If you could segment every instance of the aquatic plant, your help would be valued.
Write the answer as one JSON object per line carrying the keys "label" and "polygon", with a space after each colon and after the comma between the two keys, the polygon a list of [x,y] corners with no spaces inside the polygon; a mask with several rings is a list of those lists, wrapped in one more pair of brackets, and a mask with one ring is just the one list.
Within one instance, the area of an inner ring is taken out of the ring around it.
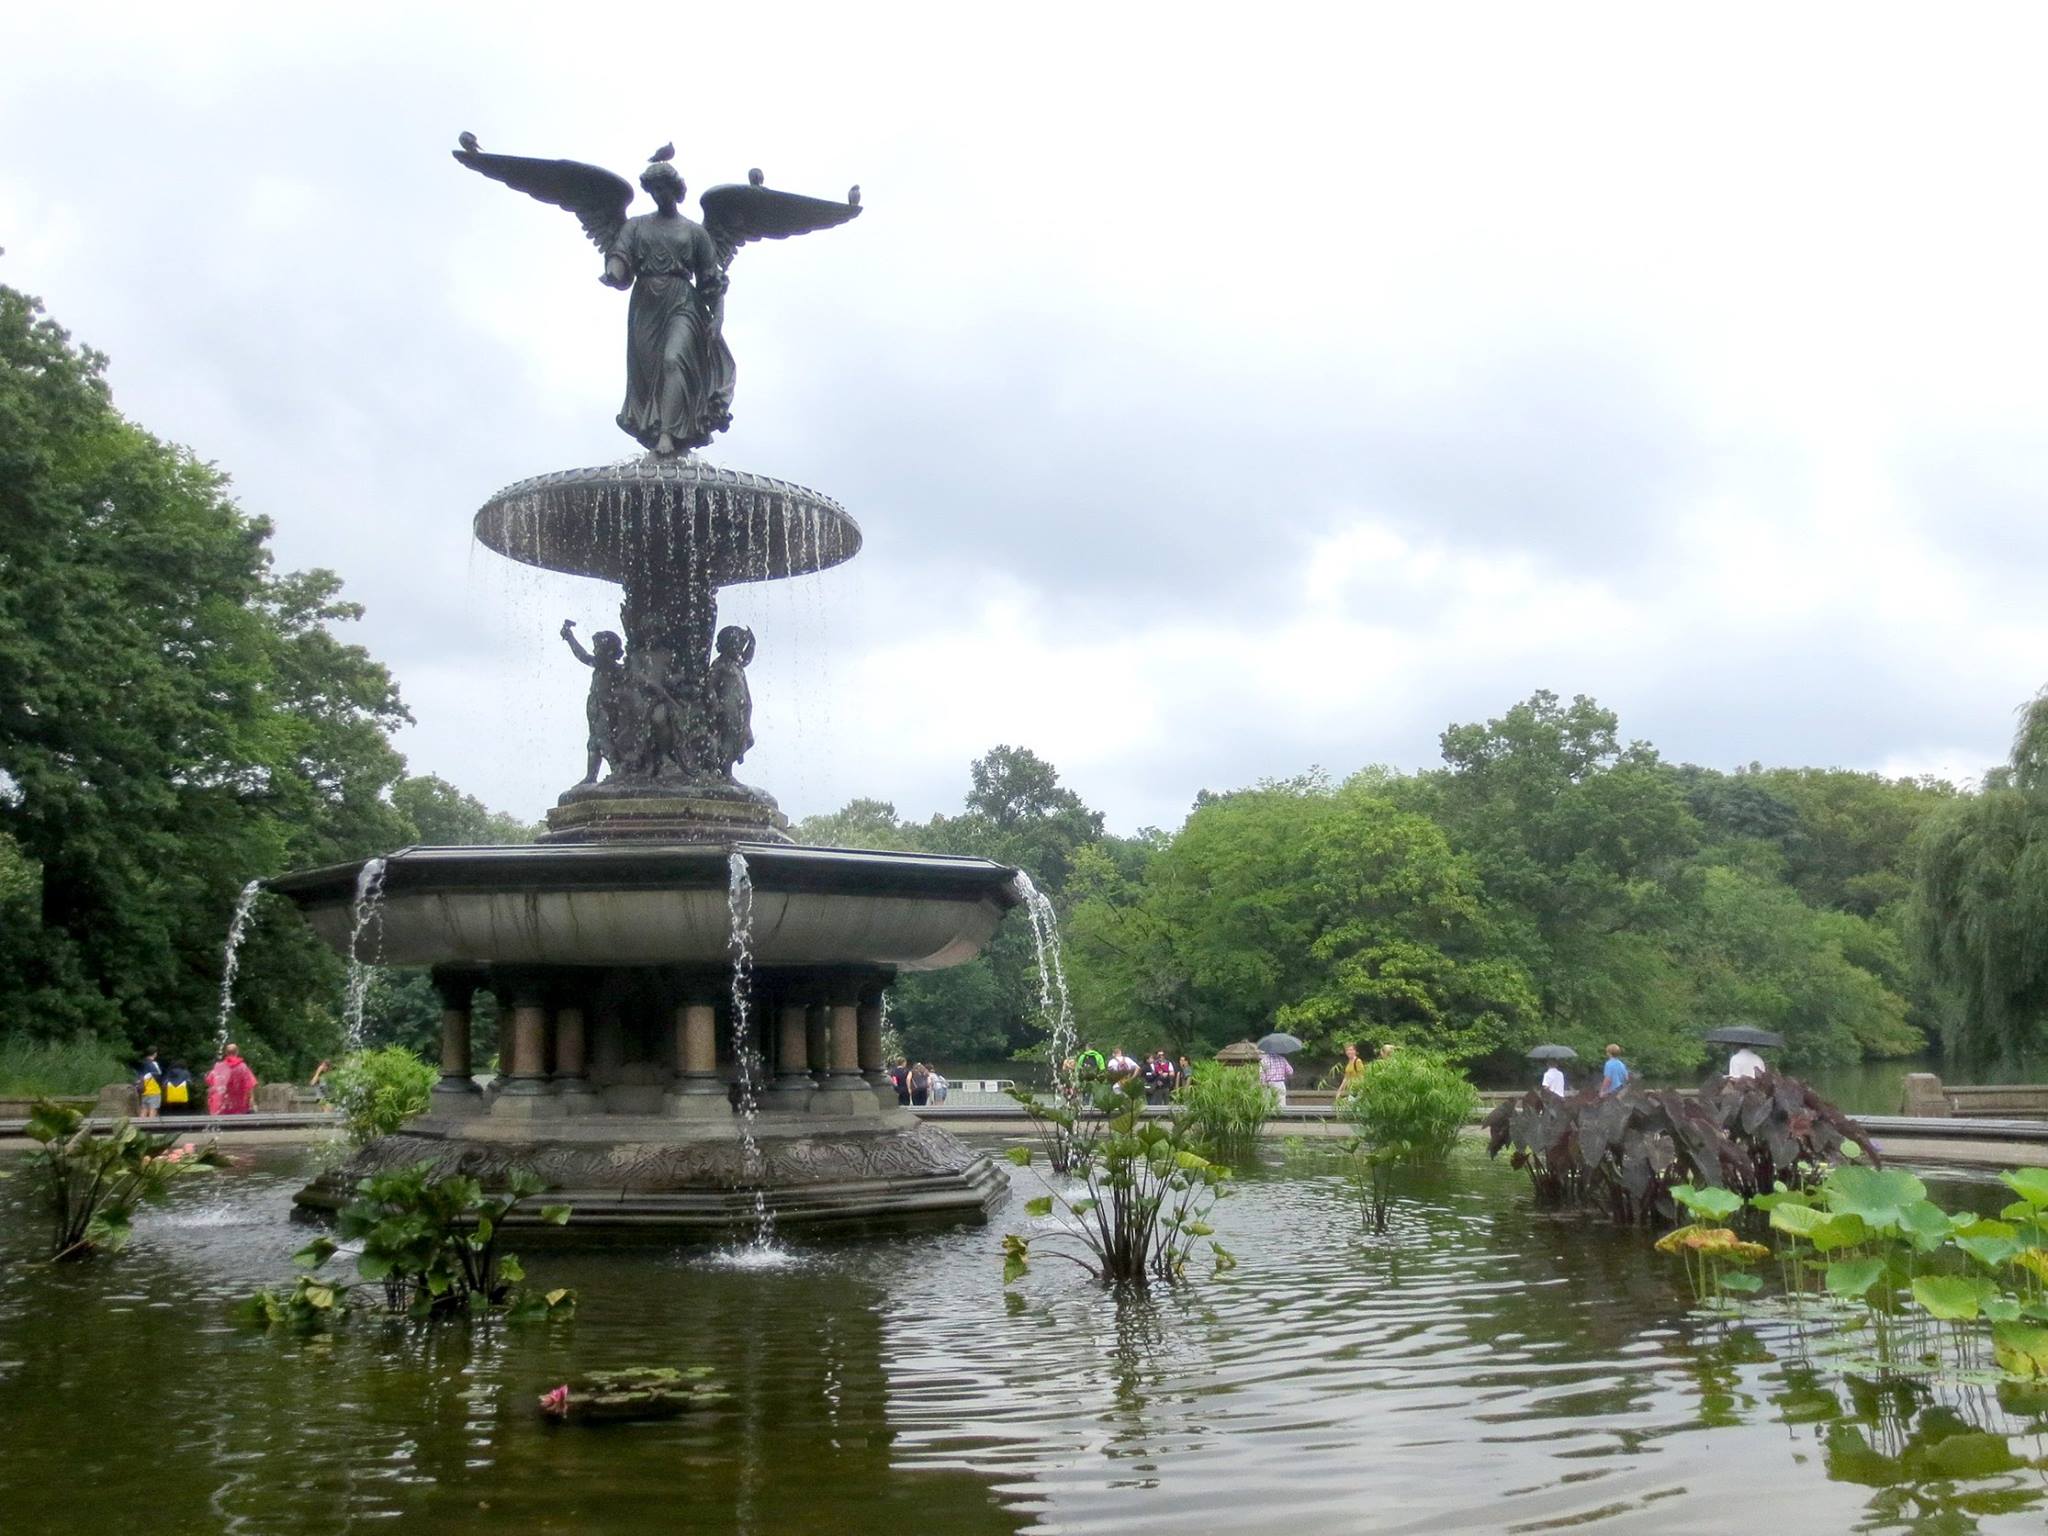
{"label": "aquatic plant", "polygon": [[713,1367],[701,1366],[682,1369],[671,1367],[638,1367],[598,1372],[560,1384],[538,1398],[541,1415],[555,1422],[605,1423],[661,1420],[713,1406],[731,1395],[713,1380]]}
{"label": "aquatic plant", "polygon": [[1385,1232],[1392,1201],[1392,1174],[1398,1166],[1440,1163],[1447,1158],[1480,1100],[1461,1070],[1426,1052],[1406,1049],[1368,1064],[1352,1091],[1339,1099],[1336,1111],[1359,1131],[1346,1147],[1352,1166],[1352,1183],[1365,1218],[1376,1232]]}
{"label": "aquatic plant", "polygon": [[[1767,1192],[1779,1183],[1795,1189],[1810,1185],[1851,1146],[1870,1147],[1862,1129],[1798,1080],[1768,1073],[1757,1078],[1712,1084],[1697,1098],[1631,1084],[1604,1098],[1588,1091],[1565,1099],[1537,1088],[1500,1105],[1486,1118],[1490,1156],[1511,1148],[1511,1166],[1529,1171],[1539,1204],[1596,1209],[1621,1222],[1676,1221],[1675,1185],[1732,1189],[1744,1194]],[[1881,1162],[1874,1151],[1864,1152],[1870,1163]]]}
{"label": "aquatic plant", "polygon": [[[520,1292],[525,1270],[516,1256],[500,1249],[505,1222],[512,1211],[543,1191],[544,1183],[527,1169],[512,1170],[505,1193],[486,1193],[475,1179],[462,1175],[435,1176],[431,1162],[363,1178],[338,1220],[340,1237],[362,1244],[355,1263],[359,1280],[382,1287],[384,1310],[429,1319],[492,1309],[516,1316],[545,1315],[574,1307],[573,1291]],[[351,1285],[303,1276],[293,1292],[258,1291],[239,1311],[245,1321],[305,1323],[307,1310],[330,1315],[342,1310]],[[308,1272],[319,1271],[339,1249],[335,1239],[322,1235],[295,1254],[293,1262]],[[541,1206],[539,1219],[560,1226],[570,1219],[568,1205]]]}
{"label": "aquatic plant", "polygon": [[1221,1158],[1242,1158],[1254,1148],[1274,1106],[1272,1097],[1258,1077],[1256,1068],[1211,1061],[1194,1064],[1191,1078],[1174,1091],[1173,1100],[1194,1136]]}
{"label": "aquatic plant", "polygon": [[162,1202],[179,1179],[216,1168],[226,1161],[211,1145],[177,1144],[174,1136],[146,1135],[124,1118],[104,1133],[95,1131],[79,1109],[45,1100],[33,1105],[25,1133],[40,1146],[25,1159],[31,1178],[40,1186],[51,1215],[51,1261],[73,1261],[120,1250],[129,1239],[133,1214],[138,1204]]}
{"label": "aquatic plant", "polygon": [[[1028,1236],[1012,1233],[1003,1239],[1005,1285],[1023,1276],[1034,1253],[1067,1259],[1105,1285],[1143,1287],[1153,1281],[1179,1283],[1197,1243],[1207,1239],[1216,1271],[1232,1268],[1236,1260],[1214,1238],[1206,1216],[1225,1190],[1229,1169],[1211,1158],[1191,1123],[1182,1116],[1147,1117],[1141,1083],[1097,1086],[1089,1114],[1065,1102],[1047,1103],[1026,1089],[1010,1090],[1035,1121],[1047,1153],[1064,1161],[1054,1170],[1058,1183],[1039,1174],[1048,1191],[1026,1203],[1027,1215],[1053,1224]],[[1020,1144],[1007,1150],[1010,1162],[1037,1172],[1032,1147]]]}
{"label": "aquatic plant", "polygon": [[[1928,1199],[1925,1183],[1908,1171],[1864,1166],[1854,1144],[1843,1148],[1849,1160],[1831,1168],[1809,1189],[1781,1186],[1745,1201],[1729,1189],[1673,1188],[1673,1198],[1703,1220],[1729,1219],[1745,1205],[1767,1213],[1769,1231],[1778,1241],[1787,1297],[1797,1306],[1810,1298],[1854,1314],[1857,1331],[1868,1333],[1873,1354],[1861,1367],[1879,1373],[1975,1373],[1991,1366],[2021,1382],[2048,1379],[2048,1168],[2005,1172],[2000,1178],[2018,1197],[1993,1220],[1968,1211],[1949,1213]],[[1772,1250],[1697,1221],[1660,1239],[1658,1250],[1683,1257],[1696,1295],[1705,1302],[1761,1291],[1758,1275],[1727,1272],[1730,1262],[1746,1267]]]}
{"label": "aquatic plant", "polygon": [[349,1141],[359,1146],[396,1130],[429,1107],[438,1072],[408,1048],[394,1045],[356,1052],[337,1061],[329,1076],[333,1097],[340,1109]]}

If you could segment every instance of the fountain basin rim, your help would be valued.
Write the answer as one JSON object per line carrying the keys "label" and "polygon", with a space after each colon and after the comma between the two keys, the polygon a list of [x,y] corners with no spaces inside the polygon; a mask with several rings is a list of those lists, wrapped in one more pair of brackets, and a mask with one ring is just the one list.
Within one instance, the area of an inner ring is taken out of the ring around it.
{"label": "fountain basin rim", "polygon": [[[534,890],[653,890],[726,889],[730,881],[730,855],[742,853],[756,892],[916,896],[934,899],[991,899],[1005,911],[1022,903],[1016,868],[968,856],[737,842],[693,844],[538,844],[454,846],[415,845],[384,855],[383,891],[387,898],[415,892],[516,892]],[[267,878],[265,888],[289,898],[302,908],[353,902],[361,871],[371,860],[361,859]]]}

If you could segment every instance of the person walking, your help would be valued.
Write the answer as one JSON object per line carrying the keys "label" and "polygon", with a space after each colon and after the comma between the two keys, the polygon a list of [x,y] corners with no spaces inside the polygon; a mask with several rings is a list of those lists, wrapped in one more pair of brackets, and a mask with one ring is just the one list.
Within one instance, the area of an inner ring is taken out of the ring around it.
{"label": "person walking", "polygon": [[1726,1074],[1729,1079],[1747,1079],[1761,1076],[1768,1070],[1764,1059],[1748,1046],[1744,1045],[1737,1049],[1730,1058]]}
{"label": "person walking", "polygon": [[1336,1101],[1340,1102],[1358,1089],[1362,1082],[1366,1066],[1355,1042],[1346,1042],[1343,1048],[1345,1057],[1341,1063],[1341,1075],[1336,1094]]}
{"label": "person walking", "polygon": [[945,1104],[950,1085],[948,1079],[934,1066],[929,1069],[929,1087],[930,1103],[935,1106]]}
{"label": "person walking", "polygon": [[895,1092],[900,1107],[908,1107],[911,1103],[910,1068],[907,1058],[899,1058],[888,1074],[888,1079]]}
{"label": "person walking", "polygon": [[1568,1084],[1562,1069],[1556,1061],[1552,1061],[1541,1076],[1541,1087],[1546,1091],[1561,1098],[1569,1096]]}
{"label": "person walking", "polygon": [[219,1113],[230,1115],[253,1114],[255,1089],[260,1085],[257,1077],[240,1054],[237,1044],[229,1043],[222,1059],[214,1070],[222,1073],[221,1086],[222,1103]]}
{"label": "person walking", "polygon": [[1293,1073],[1291,1062],[1283,1055],[1261,1053],[1259,1061],[1259,1075],[1261,1081],[1273,1095],[1276,1107],[1285,1110],[1287,1101],[1287,1084]]}
{"label": "person walking", "polygon": [[157,1058],[156,1048],[152,1046],[145,1050],[135,1078],[135,1090],[139,1105],[137,1117],[141,1119],[156,1119],[160,1113],[165,1073]]}
{"label": "person walking", "polygon": [[1601,1097],[1609,1096],[1621,1090],[1628,1082],[1632,1075],[1622,1058],[1620,1045],[1611,1043],[1606,1048],[1606,1059],[1602,1071]]}
{"label": "person walking", "polygon": [[1077,1069],[1082,1083],[1091,1083],[1104,1075],[1107,1065],[1103,1054],[1093,1046],[1085,1043],[1077,1056]]}
{"label": "person walking", "polygon": [[194,1080],[189,1070],[182,1061],[172,1061],[164,1077],[164,1113],[171,1115],[189,1115],[197,1112],[198,1106],[194,1099]]}

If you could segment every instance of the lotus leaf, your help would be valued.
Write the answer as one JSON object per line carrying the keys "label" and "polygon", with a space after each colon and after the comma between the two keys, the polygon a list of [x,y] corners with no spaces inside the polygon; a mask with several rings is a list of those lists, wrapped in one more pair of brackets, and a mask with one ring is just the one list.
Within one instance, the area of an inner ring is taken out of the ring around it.
{"label": "lotus leaf", "polygon": [[1952,1230],[1946,1214],[1932,1203],[1923,1199],[1904,1207],[1900,1222],[1901,1229],[1922,1252],[1931,1252],[1947,1241]]}
{"label": "lotus leaf", "polygon": [[1980,1277],[1947,1275],[1916,1276],[1910,1287],[1914,1298],[1929,1314],[1941,1321],[1969,1321],[1978,1317],[1983,1305],[1995,1292],[1990,1283]]}
{"label": "lotus leaf", "polygon": [[1724,1219],[1742,1208],[1744,1202],[1742,1196],[1724,1188],[1711,1188],[1697,1189],[1689,1185],[1673,1186],[1670,1192],[1673,1199],[1688,1210],[1705,1219]]}
{"label": "lotus leaf", "polygon": [[2037,1247],[2030,1247],[2015,1254],[2010,1262],[2045,1282],[2048,1282],[2048,1249]]}
{"label": "lotus leaf", "polygon": [[2030,1323],[2002,1322],[1993,1326],[1994,1354],[2000,1367],[2016,1376],[2029,1379],[2048,1378],[2048,1327]]}
{"label": "lotus leaf", "polygon": [[1921,1180],[1904,1170],[1884,1170],[1852,1166],[1833,1169],[1822,1190],[1831,1210],[1860,1217],[1869,1227],[1878,1232],[1894,1230],[1902,1224],[1906,1207],[1925,1201],[1926,1189]]}
{"label": "lotus leaf", "polygon": [[1811,1239],[1816,1231],[1833,1219],[1811,1206],[1781,1202],[1770,1207],[1769,1223],[1772,1229],[1796,1238]]}
{"label": "lotus leaf", "polygon": [[2001,1181],[2021,1196],[2028,1205],[2037,1209],[2048,1208],[2048,1168],[2034,1167],[2026,1167],[2005,1172],[2000,1175]]}
{"label": "lotus leaf", "polygon": [[1914,1448],[1907,1455],[1907,1466],[1918,1475],[1933,1479],[1956,1479],[1979,1478],[2013,1470],[2023,1465],[2003,1436],[1972,1430],[1946,1436],[1929,1445]]}
{"label": "lotus leaf", "polygon": [[1740,1272],[1731,1274],[1724,1274],[1719,1277],[1718,1284],[1725,1291],[1752,1293],[1759,1291],[1763,1283],[1761,1277],[1752,1273]]}
{"label": "lotus leaf", "polygon": [[1830,1263],[1825,1273],[1825,1284],[1830,1293],[1847,1298],[1863,1297],[1882,1276],[1885,1266],[1881,1259],[1867,1257]]}
{"label": "lotus leaf", "polygon": [[1825,1253],[1857,1245],[1869,1240],[1871,1232],[1859,1216],[1852,1214],[1836,1214],[1828,1217],[1809,1234],[1815,1248]]}
{"label": "lotus leaf", "polygon": [[1957,1235],[1954,1239],[1955,1246],[1986,1267],[1994,1269],[2011,1259],[2021,1250],[2015,1238],[1994,1233],[1967,1233]]}

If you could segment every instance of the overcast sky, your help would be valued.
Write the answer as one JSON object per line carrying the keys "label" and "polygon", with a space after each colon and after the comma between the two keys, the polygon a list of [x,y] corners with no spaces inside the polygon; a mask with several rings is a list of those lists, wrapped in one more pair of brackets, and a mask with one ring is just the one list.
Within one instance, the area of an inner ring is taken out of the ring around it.
{"label": "overcast sky", "polygon": [[970,759],[1000,741],[1033,747],[1119,830],[1178,823],[1196,792],[1304,770],[1431,764],[1444,725],[1498,713],[1536,688],[1593,695],[1671,758],[1974,775],[2003,756],[2016,705],[2046,681],[2048,215],[2043,13],[1982,7],[1391,7],[976,7],[934,7],[354,7],[326,22],[295,6],[14,7],[0,24],[0,280],[41,295],[76,338],[111,353],[116,402],[136,420],[229,469],[245,507],[273,518],[280,565],[334,567],[368,612],[352,635],[392,668],[419,723],[401,739],[412,765],[528,816],[581,774],[584,672],[554,638],[561,618],[616,628],[616,590],[513,566],[471,544],[473,509],[505,482],[635,452],[617,428],[626,310],[570,217],[463,173],[446,154],[464,128],[498,151],[590,160],[630,175],[667,139],[694,190],[764,167],[771,185],[833,197],[860,182],[865,214],[848,227],[738,256],[726,326],[740,368],[734,426],[705,456],[832,494],[862,523],[865,552],[835,572],[724,595],[722,616],[757,629],[755,750],[741,771],[798,816],[873,794],[916,816],[958,807]]}

